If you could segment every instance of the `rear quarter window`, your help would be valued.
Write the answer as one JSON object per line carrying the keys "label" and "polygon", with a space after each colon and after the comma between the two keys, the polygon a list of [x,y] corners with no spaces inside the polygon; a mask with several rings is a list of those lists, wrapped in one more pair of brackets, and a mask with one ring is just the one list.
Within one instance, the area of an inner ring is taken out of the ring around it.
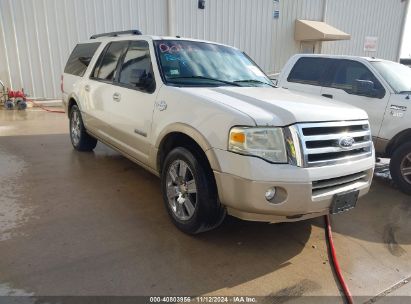
{"label": "rear quarter window", "polygon": [[325,58],[301,57],[303,58],[298,59],[291,71],[287,79],[288,82],[293,82],[312,85],[321,85],[321,80],[326,71],[327,71],[330,60]]}
{"label": "rear quarter window", "polygon": [[64,73],[70,74],[78,76],[83,76],[95,53],[100,44],[101,43],[89,43],[79,44],[75,47],[70,56],[64,69]]}

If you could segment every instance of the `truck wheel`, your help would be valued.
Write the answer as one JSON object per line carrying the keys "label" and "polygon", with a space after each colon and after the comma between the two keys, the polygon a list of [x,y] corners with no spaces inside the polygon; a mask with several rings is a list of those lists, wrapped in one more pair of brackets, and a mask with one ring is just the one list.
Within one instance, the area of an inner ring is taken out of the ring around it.
{"label": "truck wheel", "polygon": [[197,234],[217,227],[223,220],[226,214],[225,210],[219,202],[217,192],[212,173],[187,149],[180,147],[171,151],[166,158],[162,170],[161,179],[163,199],[167,210],[174,224],[182,231],[188,234]]}
{"label": "truck wheel", "polygon": [[72,144],[75,149],[79,151],[91,151],[95,148],[97,144],[97,140],[89,135],[86,131],[82,120],[81,113],[77,105],[73,105],[70,112],[70,136]]}
{"label": "truck wheel", "polygon": [[403,143],[400,147],[396,149],[392,155],[390,163],[390,170],[393,180],[404,193],[411,195],[411,143]]}

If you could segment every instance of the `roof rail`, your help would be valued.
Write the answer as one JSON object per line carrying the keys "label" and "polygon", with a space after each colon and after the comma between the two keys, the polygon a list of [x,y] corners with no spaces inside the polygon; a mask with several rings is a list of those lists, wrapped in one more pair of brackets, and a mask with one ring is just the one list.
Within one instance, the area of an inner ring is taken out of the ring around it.
{"label": "roof rail", "polygon": [[142,35],[142,32],[139,30],[127,30],[125,31],[118,31],[105,33],[92,35],[90,38],[90,39],[94,39],[102,37],[115,37],[121,35]]}

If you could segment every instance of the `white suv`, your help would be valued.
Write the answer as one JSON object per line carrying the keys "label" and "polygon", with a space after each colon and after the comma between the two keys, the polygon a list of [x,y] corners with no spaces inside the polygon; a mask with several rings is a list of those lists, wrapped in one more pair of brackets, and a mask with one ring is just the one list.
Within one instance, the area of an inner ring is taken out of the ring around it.
{"label": "white suv", "polygon": [[165,205],[174,224],[184,232],[193,234],[208,230],[220,224],[227,213],[243,219],[270,222],[297,221],[330,213],[337,213],[354,207],[358,197],[368,193],[374,168],[374,152],[367,115],[363,110],[339,103],[332,104],[274,87],[268,78],[250,58],[238,49],[220,44],[176,37],[143,36],[137,31],[127,31],[94,36],[88,41],[77,45],[69,58],[62,80],[64,104],[70,119],[70,135],[74,148],[81,151],[92,151],[98,140],[108,145],[161,178],[161,186]]}
{"label": "white suv", "polygon": [[404,65],[394,62],[374,58],[350,56],[326,55],[320,54],[308,55],[304,54],[292,56],[283,69],[278,79],[278,85],[293,91],[308,93],[327,98],[329,102],[341,101],[363,109],[368,113],[377,156],[387,157],[391,158],[390,167],[392,178],[403,192],[411,194],[411,119],[410,109],[411,102],[410,98],[411,90],[411,69]]}

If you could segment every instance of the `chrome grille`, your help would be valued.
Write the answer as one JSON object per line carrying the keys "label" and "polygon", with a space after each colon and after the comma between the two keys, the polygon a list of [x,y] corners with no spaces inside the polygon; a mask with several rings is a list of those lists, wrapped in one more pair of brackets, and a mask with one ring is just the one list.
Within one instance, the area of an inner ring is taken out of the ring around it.
{"label": "chrome grille", "polygon": [[367,173],[368,172],[365,171],[361,172],[345,176],[328,179],[315,181],[312,182],[312,188],[313,192],[316,190],[331,189],[329,188],[337,187],[354,183],[362,180],[366,181],[367,177]]}
{"label": "chrome grille", "polygon": [[368,183],[369,179],[369,172],[365,171],[339,177],[327,179],[314,181],[312,183],[312,195],[313,199],[314,199],[323,195],[327,195],[336,191],[341,191],[342,187],[347,189],[347,187],[355,189],[356,188],[364,185]]}
{"label": "chrome grille", "polygon": [[[373,147],[370,128],[367,120],[359,121],[343,121],[333,122],[311,123],[303,123],[295,125],[289,128],[289,132],[293,139],[294,144],[297,148],[297,152],[299,152],[301,159],[300,165],[304,167],[311,167],[322,166],[340,163],[366,158],[371,156]],[[299,141],[298,145],[295,144],[296,140]]]}

